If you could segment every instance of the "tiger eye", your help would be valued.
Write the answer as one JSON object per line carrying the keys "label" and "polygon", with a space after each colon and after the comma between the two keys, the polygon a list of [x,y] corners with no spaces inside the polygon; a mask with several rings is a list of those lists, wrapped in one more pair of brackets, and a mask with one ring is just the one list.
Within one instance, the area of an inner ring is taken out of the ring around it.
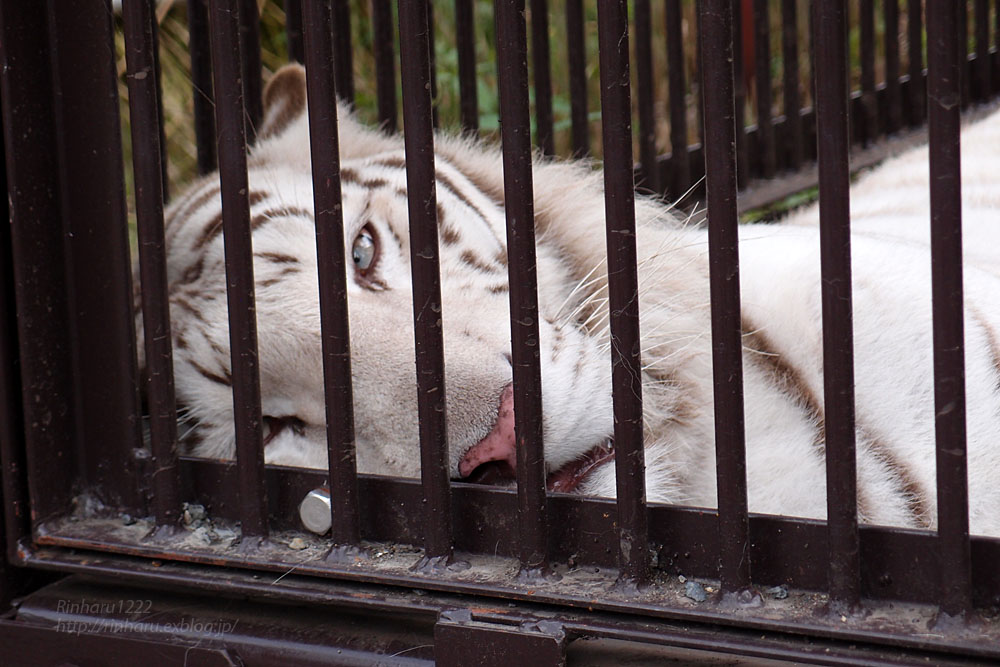
{"label": "tiger eye", "polygon": [[354,240],[352,251],[352,258],[358,270],[365,272],[371,269],[374,263],[376,252],[376,245],[375,240],[371,232],[365,227]]}

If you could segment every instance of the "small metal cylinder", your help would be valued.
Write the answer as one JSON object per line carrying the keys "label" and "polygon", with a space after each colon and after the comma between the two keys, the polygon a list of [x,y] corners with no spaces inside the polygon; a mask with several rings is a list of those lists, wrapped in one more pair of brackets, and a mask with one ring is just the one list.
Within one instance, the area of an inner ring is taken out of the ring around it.
{"label": "small metal cylinder", "polygon": [[299,513],[302,524],[309,531],[321,535],[331,529],[331,503],[329,491],[326,487],[320,487],[309,492],[299,505]]}

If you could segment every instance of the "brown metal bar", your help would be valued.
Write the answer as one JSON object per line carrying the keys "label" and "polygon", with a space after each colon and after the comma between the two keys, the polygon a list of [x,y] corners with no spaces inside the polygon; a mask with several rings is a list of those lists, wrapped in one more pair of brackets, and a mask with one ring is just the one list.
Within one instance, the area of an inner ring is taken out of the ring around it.
{"label": "brown metal bar", "polygon": [[990,9],[990,0],[975,0],[974,13],[974,25],[976,60],[974,76],[975,89],[974,94],[977,101],[987,100],[991,93],[991,65],[989,35],[990,29],[989,13]]}
{"label": "brown metal bar", "polygon": [[[30,534],[30,509],[26,479],[25,426],[22,408],[21,367],[18,353],[17,318],[11,224],[0,227],[0,466],[4,472],[0,479],[0,493],[3,503],[3,537],[7,562],[17,562],[18,542]],[[4,198],[0,205],[0,219],[11,221],[10,198]],[[9,193],[5,163],[0,163],[0,192]],[[0,156],[5,154],[4,139],[0,133]],[[1,591],[0,597],[5,597],[6,591]]]}
{"label": "brown metal bar", "polygon": [[566,32],[571,111],[571,144],[574,157],[584,157],[590,153],[589,126],[587,107],[588,97],[587,92],[585,40],[583,6],[583,0],[566,0]]}
{"label": "brown metal bar", "polygon": [[373,47],[375,64],[376,90],[379,123],[381,128],[388,133],[394,133],[397,129],[398,108],[397,103],[395,53],[394,43],[395,41],[391,0],[372,0],[372,13]]}
{"label": "brown metal bar", "polygon": [[547,550],[545,472],[543,441],[542,399],[535,246],[528,75],[525,55],[527,51],[524,0],[500,0],[495,3],[501,120],[508,247],[515,427],[517,455],[519,554],[522,571],[529,573],[546,569],[548,562]]}
{"label": "brown metal bar", "polygon": [[733,4],[725,0],[703,0],[700,9],[702,34],[701,41],[703,72],[706,184],[707,190],[715,427],[721,568],[720,575],[723,591],[733,594],[750,586],[750,563],[746,556],[749,539],[748,527],[742,365],[742,341],[738,254],[734,108],[732,54]]}
{"label": "brown metal bar", "polygon": [[[111,17],[102,4],[86,0],[49,0],[48,5],[49,44],[53,71],[53,102],[59,163],[58,190],[61,207],[61,244],[65,244],[69,300],[69,328],[60,333],[71,341],[74,358],[75,445],[78,449],[82,487],[96,493],[103,502],[135,513],[144,509],[135,474],[135,449],[141,446],[137,368],[126,211],[116,70],[109,58],[99,56],[104,48],[111,53],[114,35]],[[160,179],[160,152],[153,155]]]}
{"label": "brown metal bar", "polygon": [[960,140],[961,59],[958,41],[962,33],[956,23],[962,14],[950,0],[927,0],[928,76],[932,281],[938,522],[941,575],[941,611],[950,616],[962,615],[971,609],[972,592],[971,587],[967,474],[964,351],[964,316],[962,274],[962,218]]}
{"label": "brown metal bar", "polygon": [[153,72],[155,77],[157,89],[156,101],[158,121],[160,164],[162,184],[162,195],[165,202],[169,200],[168,157],[163,110],[163,97],[159,41],[159,24],[156,19],[155,5],[157,0],[146,0],[150,7],[150,18],[152,34],[152,39],[150,47],[153,57]]}
{"label": "brown metal bar", "polygon": [[318,266],[327,432],[331,517],[331,537],[335,545],[355,545],[360,541],[354,432],[354,425],[343,213],[340,177],[339,141],[332,31],[332,0],[310,0],[304,7],[307,84],[317,246],[317,256],[325,259]]}
{"label": "brown metal bar", "polygon": [[669,193],[672,199],[678,199],[686,192],[691,182],[691,171],[688,150],[688,136],[684,47],[682,28],[681,0],[666,0],[665,13],[666,43],[668,71],[669,105],[671,152]]}
{"label": "brown metal bar", "polygon": [[636,0],[634,5],[635,16],[634,21],[636,41],[635,48],[635,55],[637,74],[637,85],[639,133],[638,138],[642,180],[641,185],[654,193],[661,194],[660,173],[656,160],[656,133],[654,111],[654,91],[653,75],[651,10],[649,0]]}
{"label": "brown metal bar", "polygon": [[424,556],[433,563],[450,561],[453,549],[445,396],[445,385],[436,204],[436,186],[433,139],[427,2],[400,0],[397,5],[399,23],[402,90],[412,276],[422,488],[424,499]]}
{"label": "brown metal bar", "polygon": [[900,129],[902,122],[902,92],[900,82],[899,0],[883,0],[883,5],[885,29],[885,63],[886,101],[886,118],[885,129],[887,134],[895,133]]}
{"label": "brown metal bar", "polygon": [[246,131],[248,143],[254,143],[257,130],[263,116],[262,95],[260,30],[257,0],[239,0],[238,7],[240,48],[242,68],[241,74],[243,85],[244,106],[247,126]]}
{"label": "brown metal bar", "polygon": [[288,56],[289,60],[301,63],[305,63],[305,57],[303,39],[303,35],[302,0],[284,0],[285,23],[286,27],[286,35],[288,47]]}
{"label": "brown metal bar", "polygon": [[750,173],[749,164],[750,152],[747,148],[748,138],[746,123],[746,106],[748,93],[746,75],[746,69],[743,62],[743,22],[753,17],[744,17],[744,9],[748,8],[742,1],[734,11],[733,40],[734,72],[734,95],[736,138],[737,178],[738,188],[745,188],[750,179]]}
{"label": "brown metal bar", "polygon": [[808,41],[809,61],[809,71],[808,82],[811,102],[811,106],[815,107],[815,102],[816,94],[815,87],[817,79],[817,74],[813,40],[811,36],[815,34],[815,6],[813,2],[808,2],[808,33],[811,37]]}
{"label": "brown metal bar", "polygon": [[146,389],[151,432],[153,509],[157,527],[177,526],[181,511],[179,490],[180,476],[177,464],[177,426],[164,232],[162,182],[155,157],[161,151],[159,126],[155,66],[152,56],[154,8],[150,3],[125,2],[123,8],[135,190],[137,226],[141,281],[143,327],[147,376]]}
{"label": "brown metal bar", "polygon": [[[959,54],[959,59],[960,67],[962,72],[960,78],[959,84],[961,89],[961,103],[963,110],[967,107],[971,100],[971,88],[970,84],[971,78],[968,74],[967,67],[969,50],[968,7],[967,0],[960,0],[955,3],[959,12],[958,21],[959,38],[957,46]],[[930,52],[930,47],[928,43],[928,55]]]}
{"label": "brown metal bar", "polygon": [[[247,155],[243,100],[244,89],[240,81],[241,70],[240,25],[236,3],[242,0],[210,0],[210,22],[218,139],[230,337],[237,465],[239,476],[242,532],[244,539],[266,537],[268,532],[266,511],[267,503],[263,485],[264,474],[255,300],[248,196]],[[246,543],[252,546],[256,538]]]}
{"label": "brown metal bar", "polygon": [[[859,0],[860,44],[860,53],[862,104],[864,112],[862,125],[858,130],[858,136],[862,144],[867,144],[874,140],[878,134],[877,121],[877,104],[875,98],[875,23],[874,0]],[[817,87],[823,77],[817,78]]]}
{"label": "brown metal bar", "polygon": [[797,169],[801,166],[804,159],[804,140],[801,119],[801,102],[799,72],[798,13],[796,0],[782,0],[782,27],[783,89],[785,124],[781,134],[785,148],[785,164],[788,168]]}
{"label": "brown metal bar", "polygon": [[459,89],[461,124],[464,130],[473,135],[478,134],[479,122],[475,43],[474,0],[455,0],[456,43],[459,75]]}
{"label": "brown metal bar", "polygon": [[[72,378],[72,356],[66,334],[69,328],[66,267],[57,179],[58,169],[48,36],[45,3],[0,1],[0,96],[2,100],[3,123],[15,293],[16,297],[20,371],[22,385],[25,452],[30,511],[24,515],[34,526],[68,509],[76,470],[76,453],[73,447],[74,409]],[[44,396],[45,401],[35,401],[33,396]]]}
{"label": "brown metal bar", "polygon": [[193,95],[193,110],[197,155],[198,170],[202,175],[216,170],[217,163],[215,134],[214,101],[212,74],[207,0],[188,0],[187,9]]}
{"label": "brown metal bar", "polygon": [[770,24],[768,0],[754,0],[753,20],[755,39],[756,105],[758,133],[758,159],[760,167],[760,175],[765,178],[773,178],[776,170],[776,152],[775,137],[772,122],[772,94],[770,68]]}
{"label": "brown metal bar", "polygon": [[695,13],[695,29],[696,33],[695,37],[696,45],[695,52],[696,74],[692,76],[692,81],[696,83],[697,89],[697,99],[698,110],[696,115],[698,126],[698,143],[704,147],[706,134],[704,110],[704,100],[705,92],[703,89],[703,50],[702,46],[703,34],[701,22],[702,20],[702,13],[696,6]]}
{"label": "brown metal bar", "polygon": [[534,81],[536,126],[536,135],[535,142],[544,155],[555,155],[553,120],[552,92],[549,37],[548,8],[546,0],[530,0],[532,65],[532,73]]}
{"label": "brown metal bar", "polygon": [[432,122],[435,129],[439,129],[439,102],[436,69],[436,50],[434,13],[433,0],[427,0],[427,26],[428,42],[431,101],[432,105]]}
{"label": "brown metal bar", "polygon": [[636,236],[635,222],[629,63],[628,12],[626,0],[608,0],[598,4],[598,31],[600,62],[602,122],[604,155],[605,205],[607,222],[608,278],[613,396],[619,543],[619,564],[622,580],[641,585],[650,579],[650,559],[646,504],[642,404],[642,367],[640,355]]}
{"label": "brown metal bar", "polygon": [[351,20],[349,0],[333,0],[333,28],[334,60],[337,96],[353,106],[355,91],[353,76],[353,63],[351,33]]}
{"label": "brown metal bar", "polygon": [[927,106],[925,91],[923,69],[923,29],[923,0],[908,0],[907,25],[909,66],[908,64],[909,84],[908,107],[908,121],[911,126],[921,125],[925,117]]}
{"label": "brown metal bar", "polygon": [[828,523],[830,550],[829,586],[831,602],[838,611],[857,607],[860,602],[860,553],[857,521],[853,341],[850,240],[847,17],[843,2],[828,0],[816,3],[814,42],[817,72],[823,72],[816,82],[817,148],[819,166],[824,390]]}

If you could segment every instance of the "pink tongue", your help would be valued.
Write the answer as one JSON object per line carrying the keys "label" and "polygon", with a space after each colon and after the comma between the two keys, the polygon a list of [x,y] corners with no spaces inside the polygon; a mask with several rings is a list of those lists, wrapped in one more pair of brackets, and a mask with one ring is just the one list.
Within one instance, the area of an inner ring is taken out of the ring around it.
{"label": "pink tongue", "polygon": [[[494,484],[513,479],[517,465],[514,410],[512,385],[507,385],[501,393],[496,423],[490,433],[466,452],[458,464],[461,477],[477,483]],[[548,475],[547,485],[548,491],[571,492],[597,467],[614,459],[614,448],[608,445],[595,447],[584,455]]]}
{"label": "pink tongue", "polygon": [[459,462],[459,473],[464,478],[470,476],[477,467],[490,462],[505,462],[512,471],[516,469],[516,444],[514,428],[513,388],[509,383],[504,389],[500,397],[497,420],[491,432],[482,440],[468,450]]}

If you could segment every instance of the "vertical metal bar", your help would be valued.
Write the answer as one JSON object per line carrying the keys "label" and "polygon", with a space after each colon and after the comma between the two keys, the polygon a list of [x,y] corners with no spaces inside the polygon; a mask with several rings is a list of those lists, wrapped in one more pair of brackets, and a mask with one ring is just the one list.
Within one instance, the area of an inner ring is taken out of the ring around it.
{"label": "vertical metal bar", "polygon": [[962,66],[957,40],[961,38],[959,27],[960,12],[951,0],[927,0],[928,77],[932,282],[938,523],[941,581],[941,611],[950,616],[962,615],[971,610],[971,576],[967,481],[962,262],[962,211],[960,155],[960,109]]}
{"label": "vertical metal bar", "polygon": [[[858,134],[863,144],[868,144],[876,138],[878,132],[877,125],[877,101],[875,95],[875,23],[874,0],[859,0],[861,85],[863,116],[860,130]],[[817,87],[822,78],[817,80]]]}
{"label": "vertical metal bar", "polygon": [[817,72],[823,72],[816,82],[817,152],[819,166],[824,388],[828,523],[830,561],[829,582],[831,603],[837,608],[855,608],[860,602],[860,554],[857,519],[852,306],[850,249],[849,162],[847,20],[846,9],[839,0],[824,0],[816,3],[814,42]]}
{"label": "vertical metal bar", "polygon": [[671,154],[669,191],[672,199],[677,199],[685,193],[690,185],[691,177],[690,160],[687,148],[688,144],[688,136],[684,47],[682,28],[681,0],[666,0],[665,13],[669,98]]}
{"label": "vertical metal bar", "polygon": [[718,502],[721,560],[720,577],[723,591],[735,593],[750,586],[750,565],[748,557],[749,530],[747,500],[743,391],[741,309],[740,304],[737,214],[732,46],[733,6],[729,0],[703,0],[701,8],[704,107],[706,180],[708,209],[710,281]]}
{"label": "vertical metal bar", "polygon": [[[3,501],[3,525],[7,560],[16,562],[20,540],[30,535],[30,509],[26,479],[25,427],[22,403],[20,360],[18,356],[17,319],[11,224],[0,227],[0,466],[4,472],[0,489]],[[0,204],[0,219],[11,221],[10,198],[5,198]],[[0,162],[0,192],[9,194],[6,167]],[[0,134],[0,155],[6,155],[4,138]]]}
{"label": "vertical metal bar", "polygon": [[[69,329],[61,333],[70,339],[74,351],[77,434],[84,488],[90,486],[104,502],[134,512],[143,510],[135,473],[135,450],[141,446],[138,379],[121,143],[121,132],[117,94],[117,73],[111,59],[100,54],[112,52],[114,34],[112,20],[103,3],[86,0],[48,0],[48,24],[51,55],[59,171],[59,192],[69,283]],[[160,152],[153,155],[160,179]]]}
{"label": "vertical metal bar", "polygon": [[923,0],[908,0],[907,28],[909,49],[908,53],[909,93],[908,107],[909,111],[908,120],[911,125],[919,125],[923,122],[927,105],[925,94],[923,67],[923,43],[924,39]]}
{"label": "vertical metal bar", "polygon": [[616,461],[617,501],[619,538],[619,564],[622,579],[633,584],[644,584],[649,578],[648,519],[646,505],[642,405],[642,368],[640,354],[636,241],[635,225],[627,0],[606,0],[598,4],[598,31],[600,62],[602,122],[604,153],[605,203],[607,223],[608,271]]}
{"label": "vertical metal bar", "polygon": [[763,178],[773,178],[776,170],[776,153],[775,138],[772,120],[772,98],[770,66],[770,34],[768,0],[754,0],[754,16],[756,88],[759,162]]}
{"label": "vertical metal bar", "polygon": [[528,87],[526,26],[524,16],[524,0],[498,0],[495,4],[497,32],[497,42],[509,266],[513,378],[519,516],[519,553],[522,571],[527,574],[547,568],[546,499],[542,420],[542,399],[535,248],[530,124]]}
{"label": "vertical metal bar", "polygon": [[286,34],[288,46],[288,57],[290,61],[304,63],[305,58],[303,38],[302,11],[302,0],[285,0],[284,4],[286,28]]}
{"label": "vertical metal bar", "polygon": [[455,0],[456,41],[459,75],[459,90],[461,123],[464,130],[473,135],[478,134],[479,118],[477,87],[475,41],[474,0]]}
{"label": "vertical metal bar", "polygon": [[412,274],[421,458],[421,477],[425,505],[424,538],[425,556],[431,564],[450,561],[453,551],[451,501],[448,468],[443,341],[442,336],[438,238],[436,208],[436,186],[433,141],[427,2],[400,0],[397,5],[399,22],[401,71]]}
{"label": "vertical metal bar", "polygon": [[792,169],[799,169],[804,158],[803,135],[800,111],[802,106],[800,90],[799,67],[798,23],[797,4],[796,0],[782,0],[782,20],[783,90],[785,123],[783,133],[787,166]]}
{"label": "vertical metal bar", "polygon": [[808,80],[812,106],[815,107],[816,92],[815,87],[817,79],[817,74],[815,57],[814,40],[811,36],[815,34],[815,2],[808,2],[809,9],[808,16],[808,33],[810,37],[808,44],[810,68]]}
{"label": "vertical metal bar", "polygon": [[335,75],[337,96],[349,104],[354,105],[355,91],[353,76],[353,65],[351,31],[351,20],[349,0],[333,0],[333,34]]}
{"label": "vertical metal bar", "polygon": [[660,176],[656,158],[656,133],[654,111],[654,97],[651,12],[649,0],[636,0],[634,4],[635,16],[634,22],[636,37],[635,55],[637,66],[638,113],[639,127],[639,152],[644,187],[657,194],[661,193]]}
{"label": "vertical metal bar", "polygon": [[244,104],[246,118],[248,143],[253,144],[263,114],[262,107],[262,71],[259,18],[257,0],[239,0],[238,10],[240,47]]}
{"label": "vertical metal bar", "polygon": [[705,92],[703,89],[704,78],[703,73],[703,50],[702,45],[703,41],[702,20],[702,13],[696,5],[695,10],[695,37],[696,45],[695,52],[696,74],[692,76],[692,80],[697,83],[697,98],[698,110],[697,114],[698,132],[698,139],[701,146],[704,147],[706,134],[704,108],[704,102]]}
{"label": "vertical metal bar", "polygon": [[[959,13],[958,22],[959,40],[957,46],[959,54],[961,98],[961,105],[963,109],[968,106],[971,99],[970,88],[970,77],[967,76],[969,35],[968,32],[968,7],[967,0],[959,0],[955,2]],[[930,46],[928,46],[928,54],[930,51]]]}
{"label": "vertical metal bar", "polygon": [[68,510],[74,482],[77,455],[73,447],[74,410],[71,353],[66,333],[69,327],[66,293],[67,281],[59,200],[57,149],[45,2],[0,1],[0,80],[10,220],[22,388],[26,459],[31,522],[34,526]]}
{"label": "vertical metal bar", "polygon": [[990,27],[989,16],[989,0],[975,0],[974,15],[974,22],[976,46],[976,61],[975,80],[976,84],[975,97],[977,101],[987,100],[991,91],[991,64],[989,38]]}
{"label": "vertical metal bar", "polygon": [[427,20],[428,50],[430,81],[430,86],[432,106],[432,122],[435,129],[439,128],[439,102],[436,71],[436,52],[435,27],[433,5],[433,0],[427,0]]}
{"label": "vertical metal bar", "polygon": [[150,7],[149,15],[151,25],[152,39],[150,47],[153,55],[153,73],[156,81],[157,91],[156,99],[158,123],[160,164],[162,185],[161,191],[164,202],[169,199],[168,158],[162,101],[163,97],[159,41],[159,24],[156,19],[155,0],[146,0]]}
{"label": "vertical metal bar", "polygon": [[553,121],[552,92],[548,19],[548,9],[546,0],[530,0],[532,47],[532,71],[534,80],[536,123],[536,143],[545,155],[555,155]]}
{"label": "vertical metal bar", "polygon": [[588,97],[587,92],[584,20],[582,0],[566,0],[566,12],[567,48],[571,111],[571,146],[575,157],[584,157],[590,152],[588,111],[587,107]]}
{"label": "vertical metal bar", "polygon": [[902,104],[900,80],[899,10],[899,0],[883,0],[885,31],[885,53],[886,107],[887,111],[886,122],[886,132],[890,134],[899,130],[902,122]]}
{"label": "vertical metal bar", "polygon": [[391,0],[372,0],[372,22],[378,116],[380,127],[388,133],[394,133],[397,128],[398,109],[397,105],[394,33]]}
{"label": "vertical metal bar", "polygon": [[147,399],[151,431],[153,508],[157,526],[163,531],[177,526],[180,516],[180,476],[177,464],[177,423],[172,356],[161,181],[155,156],[160,153],[157,106],[158,88],[155,76],[155,63],[152,57],[154,8],[149,2],[125,2],[123,8],[133,162],[142,298],[142,312],[147,374]]}
{"label": "vertical metal bar", "polygon": [[266,491],[262,481],[264,472],[255,301],[248,194],[247,155],[243,100],[244,89],[241,83],[240,26],[237,0],[210,0],[211,47],[214,66],[214,86],[217,96],[215,111],[218,133],[218,142],[230,336],[237,465],[242,532],[245,545],[251,548],[268,533]]}
{"label": "vertical metal bar", "polygon": [[734,68],[734,90],[736,142],[737,176],[738,188],[745,187],[749,180],[749,152],[747,148],[746,116],[747,86],[746,66],[743,60],[743,22],[753,18],[744,16],[745,3],[740,2],[734,11],[733,42]]}
{"label": "vertical metal bar", "polygon": [[214,171],[217,165],[215,134],[214,101],[207,0],[188,0],[187,9],[193,95],[193,109],[198,169],[199,173],[204,174]]}
{"label": "vertical metal bar", "polygon": [[331,534],[334,545],[356,545],[360,540],[354,426],[343,214],[340,175],[339,143],[332,27],[332,0],[308,0],[304,15],[310,134],[316,228],[317,256],[325,259],[318,263],[327,432],[331,515]]}

